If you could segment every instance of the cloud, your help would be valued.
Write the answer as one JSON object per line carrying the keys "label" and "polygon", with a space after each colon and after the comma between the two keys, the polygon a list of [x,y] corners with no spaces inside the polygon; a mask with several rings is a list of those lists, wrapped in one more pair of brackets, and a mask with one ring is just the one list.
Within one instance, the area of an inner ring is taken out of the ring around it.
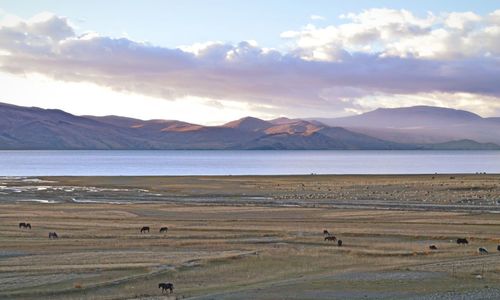
{"label": "cloud", "polygon": [[239,101],[267,114],[312,115],[328,115],[367,108],[366,101],[356,101],[375,95],[452,95],[460,93],[484,96],[485,102],[498,102],[500,95],[500,58],[499,28],[500,12],[496,11],[486,16],[466,14],[449,14],[437,17],[432,14],[420,19],[409,12],[381,9],[343,16],[344,24],[319,28],[310,25],[299,31],[284,32],[282,36],[295,42],[295,46],[287,53],[261,47],[254,41],[244,41],[234,45],[221,42],[209,42],[175,48],[160,47],[147,43],[134,41],[127,38],[112,38],[93,33],[78,35],[69,21],[63,17],[48,15],[7,25],[0,26],[0,71],[18,74],[39,73],[59,80],[77,82],[90,82],[119,91],[126,91],[169,100],[181,99],[190,96],[216,100]]}
{"label": "cloud", "polygon": [[346,23],[317,28],[313,25],[309,25],[301,29],[284,32],[281,37],[293,40],[302,58],[310,60],[341,60],[343,56],[343,51],[367,53],[371,53],[388,56],[425,58],[426,59],[455,59],[465,57],[492,56],[500,57],[500,9],[484,16],[480,16],[472,12],[460,12],[444,13],[438,16],[430,12],[424,17],[418,17],[406,10],[382,9],[369,9],[357,14],[349,14],[340,16]]}
{"label": "cloud", "polygon": [[310,15],[310,19],[313,20],[317,21],[316,20],[322,21],[326,20],[326,18],[322,16],[313,14],[314,15]]}

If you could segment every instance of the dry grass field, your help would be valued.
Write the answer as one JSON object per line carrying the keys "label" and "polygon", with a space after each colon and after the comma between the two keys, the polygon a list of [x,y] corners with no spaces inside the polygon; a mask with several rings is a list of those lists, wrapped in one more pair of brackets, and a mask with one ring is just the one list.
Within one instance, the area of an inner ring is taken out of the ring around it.
{"label": "dry grass field", "polygon": [[[500,240],[500,216],[496,207],[500,197],[500,175],[429,175],[425,176],[298,176],[266,177],[133,177],[3,178],[0,182],[0,299],[232,299],[433,298],[437,299],[476,298],[498,298],[500,294],[500,252],[496,250]],[[158,287],[159,282],[173,282],[176,289],[172,295],[163,295]],[[343,242],[343,246],[324,241],[323,229],[327,229]],[[32,230],[18,228],[18,222],[31,222]],[[470,243],[466,246],[457,245],[455,239],[466,237]],[[490,255],[478,255],[478,246],[488,248]],[[48,240],[49,231],[56,231],[60,239]],[[140,233],[141,226],[151,226],[151,233]],[[166,234],[157,232],[161,226],[169,226]],[[437,245],[438,250],[429,250],[431,244]]]}

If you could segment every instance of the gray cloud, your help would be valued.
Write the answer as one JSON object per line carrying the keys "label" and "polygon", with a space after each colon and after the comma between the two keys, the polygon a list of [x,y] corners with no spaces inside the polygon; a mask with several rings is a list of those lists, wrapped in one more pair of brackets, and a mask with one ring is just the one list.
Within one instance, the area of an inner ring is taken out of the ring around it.
{"label": "gray cloud", "polygon": [[[377,52],[351,52],[341,49],[331,51],[341,51],[341,58],[334,61],[322,61],[303,59],[300,48],[286,53],[261,48],[251,42],[242,42],[236,45],[216,43],[208,44],[193,52],[185,49],[160,47],[123,38],[118,39],[90,34],[78,36],[65,18],[53,16],[45,20],[36,22],[22,22],[15,26],[0,26],[0,70],[13,73],[41,73],[59,80],[72,81],[88,81],[120,91],[128,91],[168,99],[174,99],[189,95],[209,98],[241,101],[257,105],[272,105],[275,110],[316,112],[339,111],[351,108],[360,109],[352,99],[373,94],[454,93],[469,93],[500,97],[500,59],[494,56],[468,56],[455,59],[425,58],[383,55]],[[356,34],[353,39],[358,40],[373,39],[378,34],[368,31]],[[424,34],[420,27],[408,26],[409,30]]]}

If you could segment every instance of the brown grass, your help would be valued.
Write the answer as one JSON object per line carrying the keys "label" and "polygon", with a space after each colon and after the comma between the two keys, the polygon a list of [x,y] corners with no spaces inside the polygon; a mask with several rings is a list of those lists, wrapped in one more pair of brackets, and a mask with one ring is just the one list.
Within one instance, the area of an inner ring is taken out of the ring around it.
{"label": "brown grass", "polygon": [[[448,290],[459,283],[470,289],[500,281],[500,260],[495,252],[499,240],[500,214],[433,211],[419,211],[266,206],[257,204],[237,205],[221,204],[214,206],[192,203],[189,199],[184,202],[133,203],[129,204],[62,203],[52,204],[0,202],[0,299],[124,299],[136,297],[161,297],[158,282],[173,282],[177,298],[231,292],[229,298],[238,297],[230,291],[241,290],[241,298],[256,298],[252,291],[262,289],[260,296],[272,299],[275,291],[296,293],[313,288],[323,291],[326,299],[332,290],[380,292],[385,289],[417,295]],[[396,193],[394,186],[421,184],[425,177],[404,177],[400,182],[388,177],[318,177],[316,182],[305,176],[276,178],[266,183],[263,178],[250,178],[244,182],[239,178],[214,178],[149,179],[65,178],[63,184],[141,188],[156,182],[152,187],[183,193],[193,184],[192,189],[199,189],[202,184],[210,192],[229,193],[225,187],[235,187],[235,197],[247,189],[263,191],[272,187],[285,192],[304,179],[305,185],[324,189],[326,184],[343,188],[375,185]],[[414,281],[404,278],[394,281],[384,279],[366,280],[360,274],[395,272],[426,272],[445,275],[427,280]],[[322,229],[327,229],[343,240],[344,247],[323,240]],[[455,242],[456,237],[468,237],[470,246],[458,246]],[[27,221],[32,224],[33,230],[20,230],[16,224]],[[479,246],[488,248],[492,254],[480,257],[476,251]],[[57,231],[59,240],[48,240],[48,231]],[[464,180],[464,186],[481,186],[482,182]],[[151,226],[150,234],[140,234],[139,230],[144,225]],[[169,226],[168,234],[161,234],[157,231],[163,226]],[[480,271],[484,275],[484,281],[477,281],[474,276]],[[339,278],[343,273],[354,278],[350,282]],[[437,252],[427,249],[430,244],[438,245]],[[213,190],[212,181],[222,186]]]}

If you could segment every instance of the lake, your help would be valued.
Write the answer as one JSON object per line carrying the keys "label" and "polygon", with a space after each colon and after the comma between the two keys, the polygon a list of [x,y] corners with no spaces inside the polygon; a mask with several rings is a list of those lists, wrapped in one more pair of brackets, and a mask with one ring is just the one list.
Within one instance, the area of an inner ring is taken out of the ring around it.
{"label": "lake", "polygon": [[500,173],[500,151],[226,151],[185,151],[177,150],[173,151],[0,151],[0,176],[83,175],[265,175],[292,174],[424,174],[433,173],[474,173],[479,172]]}

